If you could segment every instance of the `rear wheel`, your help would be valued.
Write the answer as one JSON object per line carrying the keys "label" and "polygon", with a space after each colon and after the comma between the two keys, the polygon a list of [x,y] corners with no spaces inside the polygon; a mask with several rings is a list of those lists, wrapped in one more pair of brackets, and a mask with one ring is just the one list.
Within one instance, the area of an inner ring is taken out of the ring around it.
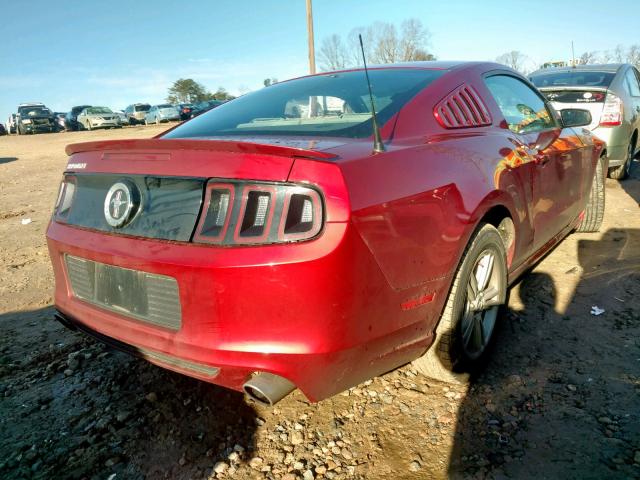
{"label": "rear wheel", "polygon": [[495,329],[501,313],[501,306],[506,303],[507,293],[507,265],[505,247],[499,231],[490,224],[482,224],[477,230],[467,247],[455,276],[442,316],[436,330],[436,338],[433,345],[424,355],[413,362],[414,367],[424,375],[443,381],[453,383],[465,383],[469,378],[469,374],[474,373],[482,368],[493,341]]}
{"label": "rear wheel", "polygon": [[600,158],[597,163],[587,204],[585,209],[584,216],[575,231],[582,232],[597,232],[601,227],[604,215],[605,201],[605,191],[603,158]]}
{"label": "rear wheel", "polygon": [[625,161],[622,165],[609,169],[609,177],[613,179],[620,180],[626,179],[629,175],[634,156],[636,140],[635,136],[631,140],[628,146],[627,153],[627,157]]}

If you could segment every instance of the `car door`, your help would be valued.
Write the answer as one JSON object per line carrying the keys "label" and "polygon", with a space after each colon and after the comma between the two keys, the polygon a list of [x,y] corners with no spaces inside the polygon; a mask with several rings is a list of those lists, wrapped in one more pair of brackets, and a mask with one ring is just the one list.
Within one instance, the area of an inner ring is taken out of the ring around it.
{"label": "car door", "polygon": [[507,128],[514,133],[518,144],[516,149],[526,162],[533,164],[531,180],[532,184],[532,204],[530,209],[531,221],[534,230],[533,251],[542,247],[564,229],[578,216],[581,204],[583,175],[591,170],[585,146],[573,130],[562,128],[558,115],[546,102],[543,96],[527,83],[516,76],[505,74],[499,74],[486,77],[485,82],[505,118]]}
{"label": "car door", "polygon": [[76,120],[78,124],[78,126],[86,127],[85,121],[86,117],[86,109],[84,109],[77,115],[77,119]]}

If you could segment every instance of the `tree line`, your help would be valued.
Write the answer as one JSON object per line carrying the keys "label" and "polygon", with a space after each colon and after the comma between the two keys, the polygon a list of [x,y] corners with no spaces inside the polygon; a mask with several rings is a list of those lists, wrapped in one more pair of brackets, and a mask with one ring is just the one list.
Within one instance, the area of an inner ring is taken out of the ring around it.
{"label": "tree line", "polygon": [[[362,35],[367,62],[373,64],[383,64],[403,62],[436,60],[436,56],[430,51],[430,32],[418,18],[408,18],[398,26],[385,22],[377,22],[367,27],[356,27],[344,36],[333,34],[323,39],[318,52],[318,64],[321,71],[341,70],[362,65],[362,55],[358,36]],[[170,103],[195,103],[208,100],[228,100],[236,98],[227,92],[225,88],[220,87],[214,92],[209,91],[201,84],[191,78],[176,80],[169,89],[166,100]],[[584,52],[575,59],[575,63],[579,65],[602,63],[630,63],[640,69],[640,44],[634,44],[628,47],[620,45],[610,50]],[[511,50],[497,57],[496,62],[506,65],[525,74],[529,73],[529,68],[533,63],[527,55],[518,50]],[[269,77],[264,79],[263,83],[265,87],[279,82],[276,78]]]}
{"label": "tree line", "polygon": [[[634,44],[626,48],[621,44],[610,50],[596,51],[588,51],[583,53],[575,58],[575,65],[618,63],[629,63],[640,69],[640,44]],[[512,50],[501,55],[496,58],[496,62],[506,65],[525,74],[528,73],[527,65],[530,61],[528,56],[517,50]],[[538,68],[542,68],[541,64]]]}
{"label": "tree line", "polygon": [[323,71],[338,70],[362,65],[362,57],[358,35],[362,35],[364,48],[368,63],[378,64],[412,61],[436,60],[435,56],[429,52],[430,40],[430,32],[417,18],[411,18],[402,22],[399,28],[392,24],[384,22],[377,22],[370,26],[353,28],[345,37],[334,34],[322,40],[318,53],[319,68]]}
{"label": "tree line", "polygon": [[225,88],[221,87],[215,92],[210,92],[201,84],[190,78],[188,79],[179,79],[175,81],[169,89],[166,101],[173,104],[184,103],[196,103],[209,100],[219,100],[224,101],[236,98],[227,92]]}

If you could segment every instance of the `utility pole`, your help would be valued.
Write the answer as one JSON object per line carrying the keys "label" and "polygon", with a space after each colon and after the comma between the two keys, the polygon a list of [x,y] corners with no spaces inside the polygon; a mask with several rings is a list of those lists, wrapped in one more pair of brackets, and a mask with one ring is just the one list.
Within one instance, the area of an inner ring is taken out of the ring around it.
{"label": "utility pole", "polygon": [[313,21],[312,4],[312,0],[306,0],[307,26],[308,34],[309,64],[310,74],[316,74],[315,55],[314,42]]}

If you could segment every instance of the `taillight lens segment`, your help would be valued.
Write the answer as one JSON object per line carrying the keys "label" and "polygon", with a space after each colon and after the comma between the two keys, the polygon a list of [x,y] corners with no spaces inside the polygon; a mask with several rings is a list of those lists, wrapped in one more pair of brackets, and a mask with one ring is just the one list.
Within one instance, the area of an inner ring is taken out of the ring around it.
{"label": "taillight lens segment", "polygon": [[322,199],[318,191],[310,187],[298,185],[258,183],[248,182],[231,182],[212,180],[207,185],[204,208],[194,236],[195,242],[225,245],[264,244],[300,241],[311,239],[320,233],[323,223],[323,206]]}
{"label": "taillight lens segment", "polygon": [[623,117],[623,102],[619,97],[610,92],[607,92],[600,120],[600,126],[617,126],[621,125]]}
{"label": "taillight lens segment", "polygon": [[76,189],[76,177],[68,174],[62,181],[54,210],[56,220],[64,222],[72,208],[75,197]]}

